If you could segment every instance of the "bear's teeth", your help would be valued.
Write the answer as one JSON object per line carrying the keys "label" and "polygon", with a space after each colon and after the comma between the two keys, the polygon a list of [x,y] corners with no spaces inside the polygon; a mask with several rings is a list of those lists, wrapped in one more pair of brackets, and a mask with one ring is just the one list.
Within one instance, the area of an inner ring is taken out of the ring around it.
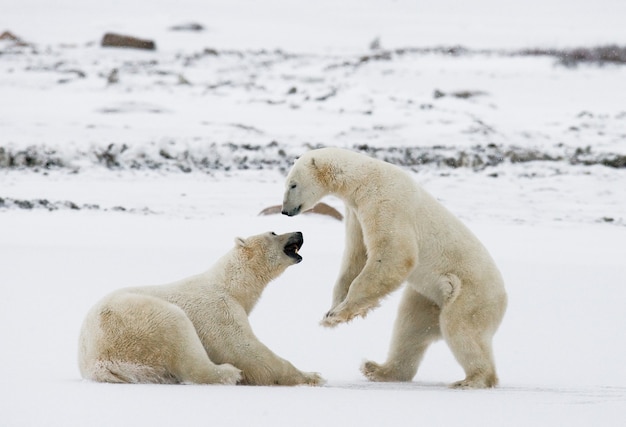
{"label": "bear's teeth", "polygon": [[298,254],[299,249],[296,247],[294,251],[296,255],[297,254]]}

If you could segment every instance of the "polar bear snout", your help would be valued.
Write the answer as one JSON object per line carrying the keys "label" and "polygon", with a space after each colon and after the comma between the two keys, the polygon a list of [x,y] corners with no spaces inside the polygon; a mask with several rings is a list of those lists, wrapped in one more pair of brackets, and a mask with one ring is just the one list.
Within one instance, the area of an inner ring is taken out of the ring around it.
{"label": "polar bear snout", "polygon": [[283,204],[282,212],[280,212],[284,215],[291,216],[289,217],[294,216],[299,214],[302,208],[302,204],[294,208],[288,209],[285,206],[285,204]]}
{"label": "polar bear snout", "polygon": [[290,236],[285,244],[283,250],[286,255],[293,259],[296,264],[302,261],[302,257],[298,253],[303,244],[303,234],[300,232],[293,232]]}

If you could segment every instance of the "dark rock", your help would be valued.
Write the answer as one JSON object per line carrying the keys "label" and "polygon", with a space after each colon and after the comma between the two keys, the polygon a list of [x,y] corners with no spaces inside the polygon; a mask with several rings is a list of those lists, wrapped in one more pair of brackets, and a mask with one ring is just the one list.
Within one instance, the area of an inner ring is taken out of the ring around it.
{"label": "dark rock", "polygon": [[171,32],[172,31],[181,31],[196,32],[200,32],[205,30],[205,28],[202,24],[191,22],[190,23],[186,23],[177,25],[170,27]]}
{"label": "dark rock", "polygon": [[140,39],[135,37],[123,35],[112,33],[106,33],[103,38],[101,42],[101,47],[120,47],[140,49],[149,50],[155,50],[156,48],[155,42],[151,40]]}
{"label": "dark rock", "polygon": [[24,209],[33,209],[34,206],[32,202],[27,200],[14,200],[14,202],[19,208]]}
{"label": "dark rock", "polygon": [[117,68],[113,68],[107,77],[107,83],[110,84],[115,84],[119,82],[119,72]]}
{"label": "dark rock", "polygon": [[466,90],[446,93],[440,90],[436,89],[433,94],[433,97],[436,99],[448,96],[457,98],[462,99],[468,99],[473,97],[486,95],[488,93],[481,91],[474,91]]}
{"label": "dark rock", "polygon": [[436,89],[433,94],[433,97],[436,99],[441,98],[446,96],[447,95],[443,92],[437,89]]}
{"label": "dark rock", "polygon": [[17,42],[21,42],[21,39],[12,33],[8,31],[4,31],[1,35],[0,33],[0,40],[11,41]]}
{"label": "dark rock", "polygon": [[337,90],[336,88],[332,88],[327,94],[314,98],[315,101],[322,102],[327,100],[337,95]]}
{"label": "dark rock", "polygon": [[375,39],[370,42],[369,47],[370,50],[380,50],[382,45],[381,46],[380,37],[376,37]]}

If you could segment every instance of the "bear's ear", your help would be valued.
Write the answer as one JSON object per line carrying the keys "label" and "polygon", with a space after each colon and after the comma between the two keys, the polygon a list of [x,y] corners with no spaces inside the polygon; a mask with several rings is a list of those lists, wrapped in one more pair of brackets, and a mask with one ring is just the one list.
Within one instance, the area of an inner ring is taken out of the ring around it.
{"label": "bear's ear", "polygon": [[244,247],[246,246],[246,242],[244,238],[238,237],[235,238],[235,243],[237,246]]}
{"label": "bear's ear", "polygon": [[337,176],[336,176],[340,171],[329,162],[325,161],[319,162],[319,165],[316,161],[315,158],[311,158],[310,165],[315,176],[318,182],[325,186],[329,186],[336,180]]}

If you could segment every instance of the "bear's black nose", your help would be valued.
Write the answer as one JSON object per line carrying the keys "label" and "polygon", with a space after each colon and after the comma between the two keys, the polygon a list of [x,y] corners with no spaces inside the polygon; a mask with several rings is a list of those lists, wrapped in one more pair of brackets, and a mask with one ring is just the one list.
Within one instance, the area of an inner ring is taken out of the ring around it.
{"label": "bear's black nose", "polygon": [[290,210],[283,209],[281,213],[284,215],[290,216],[294,216],[299,214],[302,208],[302,205],[299,205],[299,206]]}

